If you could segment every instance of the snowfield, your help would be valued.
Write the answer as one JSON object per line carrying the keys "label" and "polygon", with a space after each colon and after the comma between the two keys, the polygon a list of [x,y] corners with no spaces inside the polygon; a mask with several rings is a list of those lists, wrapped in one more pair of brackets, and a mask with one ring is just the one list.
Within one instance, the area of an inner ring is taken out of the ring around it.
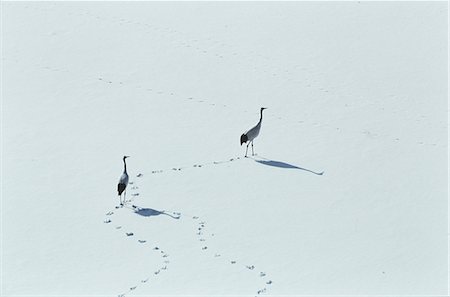
{"label": "snowfield", "polygon": [[[178,296],[385,295],[446,295],[448,286],[448,2],[14,2],[2,1],[2,96],[2,233],[2,296]],[[256,155],[244,159],[245,145],[239,146],[240,135],[258,122],[260,106],[265,108],[260,136],[253,141]],[[122,156],[126,155],[129,178],[126,207],[118,208],[117,181],[123,170]]]}

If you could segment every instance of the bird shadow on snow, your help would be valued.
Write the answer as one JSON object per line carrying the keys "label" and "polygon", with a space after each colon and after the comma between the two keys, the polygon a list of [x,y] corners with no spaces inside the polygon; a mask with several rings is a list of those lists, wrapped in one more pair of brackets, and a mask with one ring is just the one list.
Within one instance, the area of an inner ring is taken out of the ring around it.
{"label": "bird shadow on snow", "polygon": [[304,168],[287,163],[281,161],[277,161],[268,159],[261,157],[260,158],[264,160],[255,159],[253,158],[254,161],[258,163],[263,165],[275,167],[287,169],[296,169],[306,171],[316,175],[323,175],[324,171],[320,172],[316,172],[309,169]]}
{"label": "bird shadow on snow", "polygon": [[169,216],[170,217],[174,219],[179,219],[180,217],[181,216],[177,213],[178,214],[171,214],[164,211],[159,211],[154,209],[148,208],[144,208],[137,206],[133,205],[133,207],[134,213],[135,213],[141,216],[148,217],[163,215]]}

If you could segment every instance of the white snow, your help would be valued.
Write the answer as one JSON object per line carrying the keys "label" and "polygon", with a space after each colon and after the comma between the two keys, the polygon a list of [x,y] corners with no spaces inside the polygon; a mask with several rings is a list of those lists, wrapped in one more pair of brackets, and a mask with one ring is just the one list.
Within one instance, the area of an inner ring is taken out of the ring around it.
{"label": "white snow", "polygon": [[[211,295],[293,295],[404,294],[427,295],[447,294],[448,202],[447,42],[448,2],[32,2],[2,2],[2,285],[1,296],[34,295],[106,296]],[[244,158],[245,146],[239,146],[239,136],[258,121],[261,106],[267,107],[261,132],[255,142],[256,157]],[[132,200],[127,207],[118,209],[117,180],[123,170],[122,156],[131,155],[126,164],[130,178],[126,197]]]}

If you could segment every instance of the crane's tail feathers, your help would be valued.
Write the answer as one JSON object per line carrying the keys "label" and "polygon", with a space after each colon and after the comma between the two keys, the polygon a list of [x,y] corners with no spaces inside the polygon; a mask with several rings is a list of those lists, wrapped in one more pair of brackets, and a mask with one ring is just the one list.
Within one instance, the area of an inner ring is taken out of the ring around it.
{"label": "crane's tail feathers", "polygon": [[240,138],[240,142],[241,146],[242,144],[247,142],[248,140],[248,138],[246,134],[242,134]]}
{"label": "crane's tail feathers", "polygon": [[118,185],[118,195],[121,195],[124,191],[126,187],[126,184],[120,183]]}

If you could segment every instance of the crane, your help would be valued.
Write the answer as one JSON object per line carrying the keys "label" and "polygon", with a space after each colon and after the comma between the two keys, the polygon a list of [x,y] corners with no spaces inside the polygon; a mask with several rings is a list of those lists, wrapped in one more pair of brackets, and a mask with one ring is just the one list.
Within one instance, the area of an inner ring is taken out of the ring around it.
{"label": "crane", "polygon": [[241,145],[248,142],[246,150],[245,157],[247,157],[247,153],[249,144],[251,143],[252,147],[252,156],[254,156],[253,141],[259,134],[260,131],[263,114],[263,110],[268,109],[264,107],[261,107],[260,112],[260,119],[258,123],[252,128],[243,134],[241,136],[240,141]]}
{"label": "crane", "polygon": [[[118,193],[120,201],[120,205],[123,205],[125,202],[126,195],[126,191],[125,190],[128,184],[129,177],[127,172],[126,165],[126,158],[129,158],[129,156],[123,156],[124,170],[119,180],[118,187]],[[124,191],[125,191],[124,196],[124,200],[122,204],[122,201],[121,196]]]}

